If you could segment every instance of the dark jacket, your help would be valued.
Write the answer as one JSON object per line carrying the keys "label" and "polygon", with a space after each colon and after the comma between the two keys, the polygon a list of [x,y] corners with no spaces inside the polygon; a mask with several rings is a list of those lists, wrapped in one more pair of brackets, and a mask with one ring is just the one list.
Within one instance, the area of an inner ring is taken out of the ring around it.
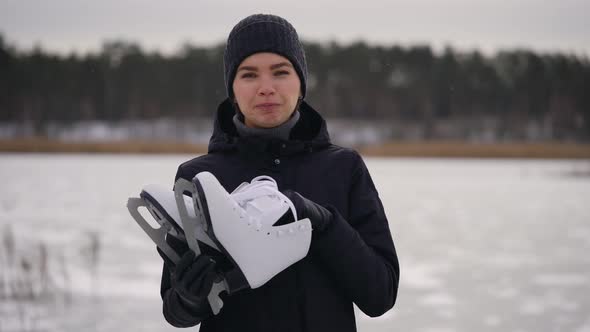
{"label": "dark jacket", "polygon": [[[190,180],[200,171],[209,171],[215,175],[229,193],[241,183],[260,175],[270,175],[276,180],[280,190],[291,189],[332,211],[335,216],[329,227],[322,232],[313,234],[310,251],[306,257],[277,275],[260,288],[244,290],[223,298],[224,305],[219,315],[213,316],[209,309],[199,312],[182,305],[170,290],[169,267],[164,266],[161,292],[164,304],[164,316],[173,326],[186,327],[201,323],[201,331],[308,331],[312,332],[339,331],[356,331],[353,302],[368,316],[380,316],[392,307],[396,301],[399,279],[399,264],[388,224],[380,199],[363,160],[357,152],[331,144],[325,122],[322,117],[304,101],[300,108],[301,118],[292,130],[289,141],[238,137],[232,118],[234,114],[232,105],[227,100],[219,106],[208,153],[179,165],[177,176]],[[172,243],[183,251],[182,243]]]}

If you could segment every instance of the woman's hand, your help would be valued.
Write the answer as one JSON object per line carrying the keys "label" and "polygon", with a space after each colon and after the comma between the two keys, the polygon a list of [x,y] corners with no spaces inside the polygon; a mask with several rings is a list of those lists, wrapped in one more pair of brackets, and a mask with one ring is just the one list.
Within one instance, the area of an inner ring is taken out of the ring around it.
{"label": "woman's hand", "polygon": [[188,304],[201,306],[207,299],[212,287],[215,282],[220,280],[221,276],[215,271],[216,263],[210,256],[201,254],[197,257],[193,251],[188,250],[182,257],[171,273],[171,281],[172,287],[180,298]]}
{"label": "woman's hand", "polygon": [[333,216],[329,210],[318,204],[304,197],[297,192],[287,189],[282,193],[289,198],[295,207],[299,219],[309,218],[312,225],[313,230],[321,232],[328,227],[332,220]]}

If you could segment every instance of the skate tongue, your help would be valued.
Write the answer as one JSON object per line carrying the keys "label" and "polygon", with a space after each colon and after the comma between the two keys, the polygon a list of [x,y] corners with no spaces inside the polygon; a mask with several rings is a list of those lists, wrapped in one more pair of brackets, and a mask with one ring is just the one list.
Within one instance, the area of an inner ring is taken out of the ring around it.
{"label": "skate tongue", "polygon": [[239,186],[234,189],[234,191],[232,191],[231,195],[241,192],[244,188],[250,185],[250,183],[246,182],[242,182]]}
{"label": "skate tongue", "polygon": [[262,175],[254,178],[250,183],[246,182],[239,185],[230,195],[236,202],[250,217],[254,218],[264,225],[273,225],[290,209],[293,215],[293,220],[297,220],[295,209],[291,201],[279,191],[276,181],[271,176]]}

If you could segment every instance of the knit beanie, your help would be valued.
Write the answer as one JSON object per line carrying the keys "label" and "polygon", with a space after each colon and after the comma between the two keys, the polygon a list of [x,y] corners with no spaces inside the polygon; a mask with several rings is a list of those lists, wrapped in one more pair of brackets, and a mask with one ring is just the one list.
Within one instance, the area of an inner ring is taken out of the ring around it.
{"label": "knit beanie", "polygon": [[244,59],[253,54],[261,52],[271,52],[282,56],[286,58],[292,63],[301,83],[301,89],[302,97],[305,97],[306,90],[307,68],[304,51],[294,27],[286,20],[278,16],[267,14],[255,14],[245,18],[235,25],[229,35],[224,53],[224,71],[226,88],[228,96],[232,99],[234,97],[232,85],[239,65]]}

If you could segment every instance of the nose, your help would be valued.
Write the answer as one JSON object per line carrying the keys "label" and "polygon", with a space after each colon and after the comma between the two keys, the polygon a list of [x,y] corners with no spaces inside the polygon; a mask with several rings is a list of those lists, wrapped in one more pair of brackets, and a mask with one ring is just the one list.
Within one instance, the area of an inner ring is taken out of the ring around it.
{"label": "nose", "polygon": [[260,81],[260,85],[258,90],[258,94],[261,96],[266,96],[273,95],[275,92],[274,81],[273,83],[272,78],[262,76]]}

